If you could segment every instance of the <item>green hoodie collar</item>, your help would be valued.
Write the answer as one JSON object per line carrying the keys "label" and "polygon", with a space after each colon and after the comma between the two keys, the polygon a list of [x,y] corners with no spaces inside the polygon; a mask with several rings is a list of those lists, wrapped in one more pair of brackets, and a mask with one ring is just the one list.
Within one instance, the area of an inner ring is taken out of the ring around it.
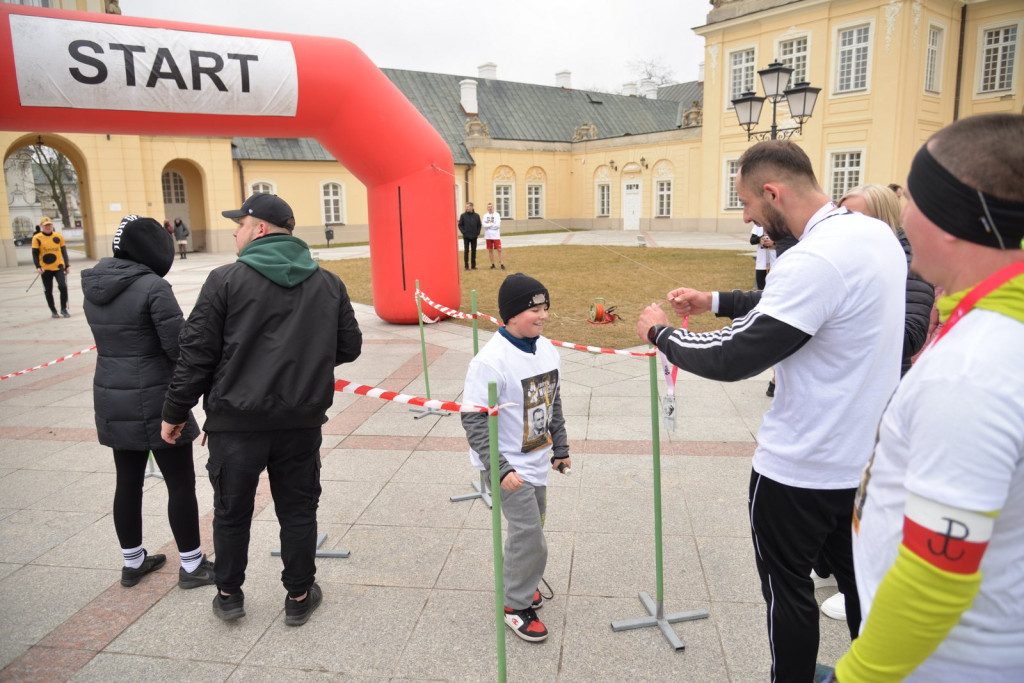
{"label": "green hoodie collar", "polygon": [[311,257],[308,245],[303,241],[291,235],[279,234],[271,234],[251,242],[242,249],[238,261],[246,264],[274,283],[287,288],[296,287],[318,270],[319,266]]}
{"label": "green hoodie collar", "polygon": [[[1024,323],[1024,275],[1013,278],[977,302],[975,307],[999,313]],[[941,297],[937,303],[940,319],[944,322],[949,318],[953,310],[972,288],[964,290]]]}

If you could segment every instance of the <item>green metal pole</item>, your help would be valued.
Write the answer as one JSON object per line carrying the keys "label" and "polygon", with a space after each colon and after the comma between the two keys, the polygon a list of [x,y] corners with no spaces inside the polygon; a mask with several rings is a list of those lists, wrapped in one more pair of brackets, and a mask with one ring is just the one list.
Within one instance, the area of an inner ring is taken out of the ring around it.
{"label": "green metal pole", "polygon": [[492,525],[495,583],[496,630],[497,638],[498,678],[499,683],[506,683],[507,672],[504,621],[502,535],[501,530],[499,457],[498,440],[498,418],[495,408],[497,404],[497,387],[495,381],[488,384],[488,404],[491,410],[488,420],[489,425],[490,463],[490,482],[492,506]]}
{"label": "green metal pole", "polygon": [[477,317],[478,312],[477,307],[477,294],[474,288],[471,292],[471,303],[472,301],[471,311],[473,315],[472,325],[473,333],[473,342],[474,356],[478,354],[478,321]]}
{"label": "green metal pole", "polygon": [[[418,314],[421,343],[421,352],[423,364],[426,392],[426,398],[431,399],[429,384],[428,365],[425,344],[424,326],[421,299],[418,294],[416,300]],[[415,279],[415,284],[417,292],[421,291],[419,280]]]}
{"label": "green metal pole", "polygon": [[661,493],[659,410],[657,375],[657,355],[650,356],[650,382],[653,464],[653,475],[656,555],[656,599],[659,613],[657,618],[662,618],[663,604],[663,559]]}

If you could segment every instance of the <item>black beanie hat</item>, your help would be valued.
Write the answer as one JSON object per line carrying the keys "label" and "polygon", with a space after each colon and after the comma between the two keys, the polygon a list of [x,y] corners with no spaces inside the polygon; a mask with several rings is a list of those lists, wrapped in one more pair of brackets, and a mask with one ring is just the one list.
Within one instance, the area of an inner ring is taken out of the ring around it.
{"label": "black beanie hat", "polygon": [[549,292],[538,280],[521,273],[508,275],[499,289],[498,298],[499,312],[503,322],[507,323],[509,319],[534,306],[542,304],[550,306]]}
{"label": "black beanie hat", "polygon": [[136,215],[128,215],[123,218],[113,238],[113,252],[115,258],[131,260],[147,266],[162,278],[166,275],[174,261],[175,247],[173,238],[160,223],[151,218],[143,218]]}

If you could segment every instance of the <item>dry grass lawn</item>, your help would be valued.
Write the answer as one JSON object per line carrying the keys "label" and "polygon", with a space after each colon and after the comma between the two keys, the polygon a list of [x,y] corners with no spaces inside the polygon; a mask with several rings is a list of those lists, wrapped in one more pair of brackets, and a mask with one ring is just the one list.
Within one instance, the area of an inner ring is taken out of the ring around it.
{"label": "dry grass lawn", "polygon": [[[574,343],[614,348],[629,348],[641,343],[635,333],[635,322],[643,307],[655,301],[663,301],[666,293],[676,287],[685,286],[703,290],[750,289],[754,285],[753,260],[739,252],[713,250],[558,245],[522,247],[503,250],[508,271],[490,270],[485,249],[478,252],[478,271],[464,271],[459,257],[462,298],[460,305],[444,301],[437,303],[466,312],[471,310],[471,290],[476,289],[479,311],[498,317],[497,291],[506,274],[523,272],[541,281],[548,288],[551,298],[551,312],[545,335],[550,338]],[[369,259],[322,262],[322,266],[338,274],[345,283],[353,301],[372,305]],[[623,319],[609,324],[595,325],[588,322],[592,305],[600,298]],[[690,319],[690,329],[700,331],[718,329],[729,324],[730,320],[707,314]],[[481,330],[493,331],[493,324],[481,319]],[[470,325],[468,321],[453,320],[458,324]],[[437,312],[427,307],[427,315]]]}

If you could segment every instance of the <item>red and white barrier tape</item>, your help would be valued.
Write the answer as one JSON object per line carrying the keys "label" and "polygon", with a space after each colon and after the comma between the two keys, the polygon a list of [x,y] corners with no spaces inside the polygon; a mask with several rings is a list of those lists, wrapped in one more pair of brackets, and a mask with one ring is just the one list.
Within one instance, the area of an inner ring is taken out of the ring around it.
{"label": "red and white barrier tape", "polygon": [[587,346],[555,340],[550,340],[553,345],[585,351],[593,353],[610,354],[640,357],[649,357],[654,355],[655,351],[649,351],[637,352],[604,348],[601,347]]}
{"label": "red and white barrier tape", "polygon": [[97,347],[95,346],[76,352],[55,360],[20,371],[0,376],[0,380],[5,380],[17,376],[23,375],[36,370],[56,364],[75,357],[79,356],[96,349]]}
{"label": "red and white barrier tape", "polygon": [[416,294],[423,302],[440,311],[452,317],[462,319],[484,318],[501,327],[501,322],[495,318],[486,314],[479,312],[475,315],[471,313],[466,313],[451,309],[435,302],[430,299],[421,290],[416,290]]}
{"label": "red and white barrier tape", "polygon": [[[357,385],[345,380],[335,380],[335,390],[340,392],[366,396],[439,410],[454,412],[467,412],[471,413],[480,412],[492,414],[489,408],[481,406],[459,404],[455,402],[430,399],[404,394],[364,385]],[[503,406],[497,406],[493,413],[494,415]]]}
{"label": "red and white barrier tape", "polygon": [[[637,352],[582,345],[554,340],[550,340],[553,345],[595,353],[620,355],[638,357],[648,357],[653,356],[655,352],[651,351]],[[434,302],[419,290],[416,290],[416,295],[436,309],[447,314],[452,317],[463,319],[472,319],[474,314],[460,312],[443,306]],[[496,319],[483,313],[478,313],[476,317],[483,317],[500,326],[502,324]]]}

